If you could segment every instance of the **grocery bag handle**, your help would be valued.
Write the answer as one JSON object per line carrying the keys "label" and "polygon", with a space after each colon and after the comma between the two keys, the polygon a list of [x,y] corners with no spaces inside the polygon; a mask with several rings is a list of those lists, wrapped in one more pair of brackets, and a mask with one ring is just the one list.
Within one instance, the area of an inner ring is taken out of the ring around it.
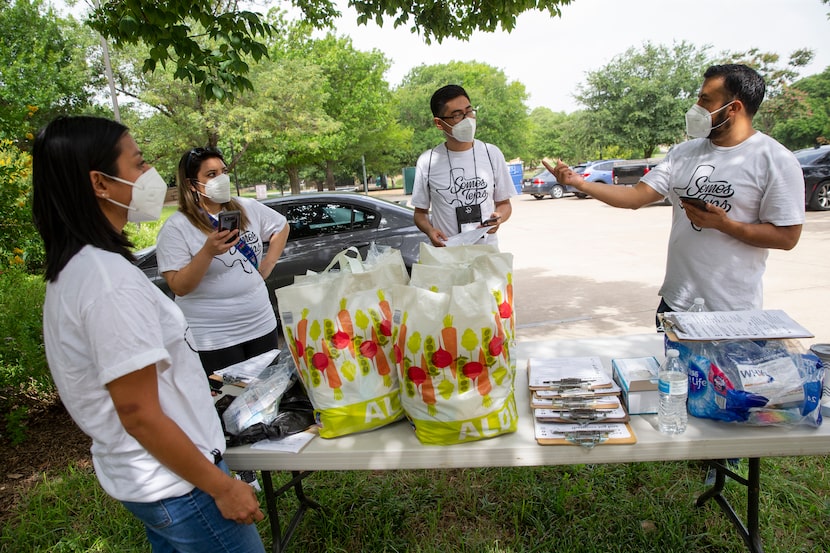
{"label": "grocery bag handle", "polygon": [[[342,251],[335,256],[323,272],[324,273],[328,273],[334,266],[339,265],[341,271],[348,271],[354,273],[360,273],[365,272],[359,250],[353,246]],[[349,255],[350,253],[354,254],[354,257]]]}

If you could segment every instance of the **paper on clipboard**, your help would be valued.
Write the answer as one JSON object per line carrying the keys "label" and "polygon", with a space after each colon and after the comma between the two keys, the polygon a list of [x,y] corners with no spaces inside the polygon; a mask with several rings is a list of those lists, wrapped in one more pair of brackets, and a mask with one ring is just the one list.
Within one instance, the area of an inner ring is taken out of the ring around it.
{"label": "paper on clipboard", "polygon": [[548,358],[541,359],[535,358],[528,360],[528,380],[530,389],[542,389],[551,388],[552,384],[563,379],[580,379],[590,383],[589,389],[610,388],[614,384],[610,374],[605,371],[599,357],[570,357]]}
{"label": "paper on clipboard", "polygon": [[[579,443],[579,436],[598,436],[596,444],[632,444],[637,442],[629,423],[595,423],[587,425],[546,422],[534,420],[536,442],[542,445],[586,445]],[[591,443],[586,447],[592,447]]]}
{"label": "paper on clipboard", "polygon": [[810,338],[814,335],[790,318],[783,310],[749,310],[745,311],[684,312],[668,312],[661,314],[667,331],[672,333],[680,340],[703,341],[758,339]]}

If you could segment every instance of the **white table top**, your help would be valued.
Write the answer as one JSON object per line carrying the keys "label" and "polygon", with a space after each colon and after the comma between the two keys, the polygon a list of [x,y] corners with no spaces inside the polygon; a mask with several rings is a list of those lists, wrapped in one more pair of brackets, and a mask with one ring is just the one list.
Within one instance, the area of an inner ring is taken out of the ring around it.
{"label": "white table top", "polygon": [[600,356],[607,371],[611,371],[611,359],[652,355],[663,358],[662,335],[652,334],[577,340],[519,343],[518,348],[518,368],[515,385],[519,424],[517,432],[490,439],[450,446],[423,445],[417,439],[409,423],[402,421],[374,431],[332,439],[315,438],[299,454],[254,450],[247,446],[229,448],[224,456],[230,468],[236,470],[363,470],[529,466],[674,460],[691,460],[748,457],[815,455],[830,453],[830,427],[824,425],[818,429],[806,427],[753,427],[689,417],[688,431],[678,436],[666,436],[657,431],[656,415],[631,416],[631,424],[638,443],[627,445],[599,445],[591,449],[573,445],[540,446],[535,441],[525,367],[527,358],[590,356]]}

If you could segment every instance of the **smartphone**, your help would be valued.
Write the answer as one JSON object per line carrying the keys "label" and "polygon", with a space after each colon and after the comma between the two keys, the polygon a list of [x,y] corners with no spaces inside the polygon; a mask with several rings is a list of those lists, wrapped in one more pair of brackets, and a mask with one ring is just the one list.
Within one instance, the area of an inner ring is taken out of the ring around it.
{"label": "smartphone", "polygon": [[[233,231],[231,230],[239,229],[241,213],[237,210],[221,212],[218,217],[219,231],[228,230]],[[237,238],[235,236],[226,241],[226,243],[231,243]]]}
{"label": "smartphone", "polygon": [[482,222],[481,225],[485,227],[487,226],[491,226],[497,224],[500,219],[499,217],[492,217]]}
{"label": "smartphone", "polygon": [[691,205],[697,209],[704,211],[708,211],[707,202],[698,198],[684,196],[680,196],[680,200]]}

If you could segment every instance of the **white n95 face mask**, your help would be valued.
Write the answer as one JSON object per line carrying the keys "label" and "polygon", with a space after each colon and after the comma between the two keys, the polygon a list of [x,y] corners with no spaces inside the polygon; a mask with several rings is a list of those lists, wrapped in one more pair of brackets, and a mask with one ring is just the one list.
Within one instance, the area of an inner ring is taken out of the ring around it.
{"label": "white n95 face mask", "polygon": [[136,181],[132,182],[100,172],[102,174],[113,180],[129,185],[133,187],[131,200],[129,207],[108,197],[109,202],[124,208],[128,209],[128,221],[136,223],[155,221],[160,217],[163,207],[167,189],[167,184],[154,167],[143,173]]}
{"label": "white n95 face mask", "polygon": [[451,136],[460,142],[473,142],[476,128],[476,119],[471,117],[466,117],[451,128]]}
{"label": "white n95 face mask", "polygon": [[206,183],[204,183],[205,191],[204,196],[217,203],[222,204],[231,200],[230,185],[230,179],[228,174],[222,173],[211,179]]}
{"label": "white n95 face mask", "polygon": [[693,138],[708,138],[712,130],[721,126],[729,120],[727,118],[716,126],[712,127],[712,116],[732,104],[734,100],[714,111],[710,112],[698,104],[694,104],[687,112],[685,116],[686,122],[686,134]]}

